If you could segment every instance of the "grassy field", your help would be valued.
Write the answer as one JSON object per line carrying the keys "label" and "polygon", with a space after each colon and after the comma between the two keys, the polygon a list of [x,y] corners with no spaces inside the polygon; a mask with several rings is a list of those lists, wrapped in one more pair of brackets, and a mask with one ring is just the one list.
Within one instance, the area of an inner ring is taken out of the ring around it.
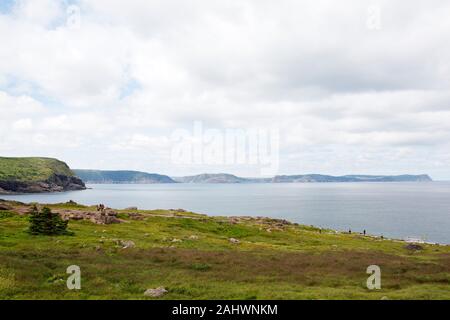
{"label": "grassy field", "polygon": [[[110,225],[97,225],[87,221],[70,221],[69,228],[76,235],[58,237],[32,236],[27,233],[28,217],[11,211],[0,211],[0,299],[152,299],[144,296],[144,290],[163,286],[169,291],[162,299],[415,299],[450,299],[450,246],[423,245],[423,250],[407,250],[404,242],[378,239],[357,234],[345,234],[293,224],[279,226],[278,222],[267,219],[234,219],[202,216],[192,213],[160,210],[150,211],[118,211],[123,223]],[[380,266],[382,273],[382,290],[368,290],[366,286],[366,267],[374,264]],[[79,265],[82,273],[82,289],[71,291],[66,288],[66,268],[71,265]],[[66,204],[50,206],[54,209],[88,209],[77,205]],[[119,240],[133,241],[136,247],[124,249]],[[230,242],[230,238],[239,239],[239,244]],[[135,213],[141,214],[136,221]]]}
{"label": "grassy field", "polygon": [[73,173],[65,163],[55,159],[47,158],[10,158],[0,157],[0,180],[5,181],[12,181],[29,182],[44,181],[51,177],[53,174],[57,174],[69,176],[73,176]]}

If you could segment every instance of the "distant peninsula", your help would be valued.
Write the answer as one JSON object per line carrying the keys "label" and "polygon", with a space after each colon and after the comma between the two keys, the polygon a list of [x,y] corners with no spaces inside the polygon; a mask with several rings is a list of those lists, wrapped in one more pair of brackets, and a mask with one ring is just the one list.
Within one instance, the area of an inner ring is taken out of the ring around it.
{"label": "distant peninsula", "polygon": [[113,171],[91,170],[74,170],[75,174],[86,183],[93,184],[144,184],[167,183],[192,183],[215,184],[224,183],[228,184],[247,183],[314,183],[337,182],[418,182],[433,181],[428,175],[403,175],[393,176],[381,175],[377,176],[373,175],[355,175],[335,176],[315,174],[297,175],[283,175],[267,178],[246,178],[224,173],[214,174],[202,174],[190,176],[176,177],[170,177],[166,175],[136,171]]}
{"label": "distant peninsula", "polygon": [[84,182],[76,176],[66,163],[52,158],[33,157],[25,158],[14,158],[0,157],[0,194],[29,193],[56,192],[76,190],[82,190],[86,189]]}
{"label": "distant peninsula", "polygon": [[336,176],[316,174],[294,175],[281,175],[270,178],[245,178],[239,177],[229,174],[200,174],[200,175],[181,177],[174,177],[173,180],[182,183],[315,183],[338,182],[420,182],[433,181],[427,174],[417,175],[398,175],[394,176],[380,175],[352,175]]}
{"label": "distant peninsula", "polygon": [[91,184],[144,184],[167,183],[177,183],[173,179],[165,175],[155,174],[137,171],[128,171],[124,170],[120,171],[89,170],[77,169],[73,171],[78,177],[86,183]]}

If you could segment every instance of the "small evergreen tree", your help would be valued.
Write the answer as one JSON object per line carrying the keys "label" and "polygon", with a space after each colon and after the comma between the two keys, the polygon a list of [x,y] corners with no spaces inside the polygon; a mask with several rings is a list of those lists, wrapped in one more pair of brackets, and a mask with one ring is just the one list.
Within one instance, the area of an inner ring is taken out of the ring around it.
{"label": "small evergreen tree", "polygon": [[30,221],[29,232],[34,235],[67,235],[72,233],[67,231],[68,221],[64,221],[57,213],[53,213],[49,208],[45,207],[40,211],[35,205],[30,212]]}

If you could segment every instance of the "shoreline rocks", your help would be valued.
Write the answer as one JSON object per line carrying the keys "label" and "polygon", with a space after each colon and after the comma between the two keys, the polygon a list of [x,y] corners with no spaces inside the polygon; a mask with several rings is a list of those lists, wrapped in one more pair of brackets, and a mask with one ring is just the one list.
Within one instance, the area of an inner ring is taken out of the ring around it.
{"label": "shoreline rocks", "polygon": [[54,174],[50,178],[45,181],[30,182],[14,181],[6,181],[4,180],[0,181],[0,194],[42,193],[71,191],[84,190],[86,189],[84,182],[80,179],[74,176],[70,176]]}

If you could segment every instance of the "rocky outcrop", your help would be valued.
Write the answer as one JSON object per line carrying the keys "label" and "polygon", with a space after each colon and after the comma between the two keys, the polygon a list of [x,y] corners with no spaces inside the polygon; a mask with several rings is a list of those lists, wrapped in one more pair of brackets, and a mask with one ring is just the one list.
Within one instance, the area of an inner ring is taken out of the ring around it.
{"label": "rocky outcrop", "polygon": [[92,223],[104,225],[118,223],[122,222],[117,218],[118,213],[115,211],[110,209],[106,209],[102,211],[93,211],[71,210],[53,210],[56,212],[65,220],[84,220],[91,221]]}
{"label": "rocky outcrop", "polygon": [[0,181],[0,194],[27,193],[59,192],[67,191],[82,190],[87,189],[83,181],[77,177],[57,174],[53,174],[50,178],[44,181],[31,182],[13,181]]}
{"label": "rocky outcrop", "polygon": [[8,205],[4,204],[0,202],[0,211],[7,211],[12,209],[12,207]]}
{"label": "rocky outcrop", "polygon": [[[87,207],[80,209],[70,209],[52,208],[52,212],[59,214],[63,220],[72,220],[77,221],[82,220],[89,221],[96,224],[102,225],[106,225],[118,223],[123,222],[118,217],[118,212],[112,209],[108,208],[101,210],[93,210]],[[5,208],[2,210],[8,210],[13,211],[20,215],[28,215],[32,210],[33,206],[29,204],[0,200],[0,208]],[[41,205],[37,205],[38,209],[41,209]]]}

